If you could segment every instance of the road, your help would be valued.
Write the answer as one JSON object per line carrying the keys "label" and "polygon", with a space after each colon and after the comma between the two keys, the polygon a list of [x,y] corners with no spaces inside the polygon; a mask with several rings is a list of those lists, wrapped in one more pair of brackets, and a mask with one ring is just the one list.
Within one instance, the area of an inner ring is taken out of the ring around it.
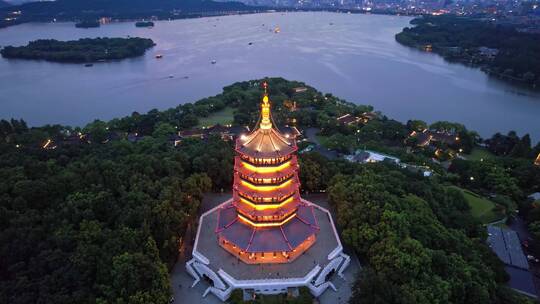
{"label": "road", "polygon": [[315,145],[314,149],[311,151],[316,152],[317,152],[322,155],[331,160],[338,159],[339,155],[336,151],[327,149],[321,145],[317,137],[316,136],[320,131],[320,129],[316,128],[307,128],[305,131],[305,136],[307,140]]}

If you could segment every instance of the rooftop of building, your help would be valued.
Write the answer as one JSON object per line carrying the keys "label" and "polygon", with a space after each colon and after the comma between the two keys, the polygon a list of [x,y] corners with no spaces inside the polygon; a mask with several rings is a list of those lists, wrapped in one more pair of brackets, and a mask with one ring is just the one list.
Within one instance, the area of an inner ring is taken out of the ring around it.
{"label": "rooftop of building", "polygon": [[422,131],[414,131],[408,136],[412,138],[416,138],[416,146],[425,146],[429,144],[433,141],[434,142],[440,142],[444,144],[450,145],[454,145],[459,141],[459,137],[455,134],[449,132],[435,131],[426,129]]}
{"label": "rooftop of building", "polygon": [[[284,220],[282,225],[272,227],[258,228],[244,222],[238,218],[234,205],[231,203],[221,208],[216,230],[219,235],[247,252],[286,252],[291,251],[296,248],[309,237],[318,231],[319,228],[315,218],[314,209],[311,205],[306,204],[302,204],[298,206],[290,206],[298,208],[291,217]],[[286,208],[279,208],[275,211],[285,212]]]}
{"label": "rooftop of building", "polygon": [[345,158],[350,161],[363,163],[366,162],[378,162],[388,160],[388,161],[392,161],[396,163],[400,163],[400,159],[394,156],[393,156],[378,152],[369,150],[357,150],[354,154],[346,156]]}
{"label": "rooftop of building", "polygon": [[274,128],[272,128],[267,130],[259,128],[250,134],[237,140],[237,151],[243,154],[256,158],[279,158],[290,154],[296,151],[296,146],[293,139],[288,139],[282,134]]}
{"label": "rooftop of building", "polygon": [[271,116],[271,103],[266,91],[266,83],[265,85],[265,94],[261,103],[261,113],[259,121],[256,128],[249,134],[241,137],[237,139],[236,148],[237,152],[247,155],[254,158],[278,158],[283,157],[295,152],[297,151],[296,143],[292,134],[288,135],[283,134],[276,128]]}
{"label": "rooftop of building", "polygon": [[357,117],[350,114],[346,114],[337,118],[338,123],[342,124],[347,125],[359,122],[360,120],[361,119]]}
{"label": "rooftop of building", "polygon": [[490,225],[488,228],[488,242],[493,251],[495,252],[501,261],[508,265],[523,269],[529,269],[529,265],[526,257],[522,249],[519,237],[515,231]]}
{"label": "rooftop of building", "polygon": [[222,269],[237,280],[252,280],[273,279],[300,278],[305,276],[317,265],[323,267],[329,262],[328,255],[341,244],[336,237],[335,231],[330,218],[330,214],[317,206],[314,210],[314,214],[318,222],[320,229],[317,235],[317,239],[310,249],[305,252],[295,260],[289,263],[279,264],[246,264],[222,248],[218,243],[216,235],[214,232],[218,219],[218,208],[212,209],[208,214],[201,216],[198,241],[194,250],[206,257],[210,262],[208,266],[215,271]]}
{"label": "rooftop of building", "polygon": [[492,250],[506,266],[505,267],[506,272],[509,274],[510,278],[508,285],[515,290],[519,292],[535,298],[537,297],[537,293],[532,274],[529,270],[529,265],[526,257],[522,249],[519,237],[516,231],[490,225],[487,227],[488,233],[488,238],[487,242]]}

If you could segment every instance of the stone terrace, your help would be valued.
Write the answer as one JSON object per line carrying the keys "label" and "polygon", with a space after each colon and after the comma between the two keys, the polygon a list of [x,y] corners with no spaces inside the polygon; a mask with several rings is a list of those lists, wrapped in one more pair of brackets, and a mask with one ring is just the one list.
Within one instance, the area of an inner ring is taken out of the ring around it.
{"label": "stone terrace", "polygon": [[314,204],[315,208],[314,211],[320,227],[315,244],[298,258],[291,263],[279,264],[246,264],[219,246],[215,232],[216,225],[217,221],[218,209],[204,216],[199,224],[201,227],[199,241],[197,245],[197,251],[205,256],[210,262],[209,267],[216,271],[222,269],[237,280],[279,279],[288,278],[300,278],[306,276],[317,264],[323,268],[328,262],[327,257],[338,245],[328,214],[320,209]]}

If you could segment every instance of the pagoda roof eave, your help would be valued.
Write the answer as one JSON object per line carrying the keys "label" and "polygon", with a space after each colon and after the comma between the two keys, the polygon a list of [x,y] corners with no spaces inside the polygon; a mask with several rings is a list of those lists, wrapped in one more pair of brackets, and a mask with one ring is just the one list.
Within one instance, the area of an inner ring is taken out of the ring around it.
{"label": "pagoda roof eave", "polygon": [[254,158],[278,158],[285,157],[297,151],[297,147],[294,139],[289,139],[284,136],[273,128],[268,130],[259,129],[255,130],[245,138],[240,138],[236,141],[235,150],[239,153]]}
{"label": "pagoda roof eave", "polygon": [[296,157],[291,158],[291,165],[281,170],[273,172],[262,173],[253,171],[244,167],[241,162],[243,162],[237,158],[235,160],[234,171],[254,179],[269,179],[280,178],[285,177],[292,174],[298,170],[299,166]]}
{"label": "pagoda roof eave", "polygon": [[233,185],[233,189],[240,192],[252,197],[272,199],[270,198],[281,198],[289,195],[289,194],[299,190],[299,182],[297,177],[294,177],[292,181],[287,185],[283,187],[267,191],[261,191],[252,189],[247,186],[243,183],[241,181],[239,177],[235,176]]}

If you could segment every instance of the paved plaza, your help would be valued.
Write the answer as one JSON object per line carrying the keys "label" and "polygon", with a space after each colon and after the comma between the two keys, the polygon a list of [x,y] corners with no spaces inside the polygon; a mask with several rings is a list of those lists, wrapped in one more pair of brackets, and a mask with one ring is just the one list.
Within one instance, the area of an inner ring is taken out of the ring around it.
{"label": "paved plaza", "polygon": [[[337,245],[332,235],[319,233],[316,242],[310,249],[291,264],[248,265],[240,261],[218,245],[214,231],[216,218],[212,217],[208,223],[204,223],[200,233],[209,234],[200,239],[204,241],[197,246],[208,246],[212,248],[205,248],[205,253],[211,252],[212,256],[210,260],[220,260],[224,262],[219,266],[232,275],[247,275],[254,278],[279,278],[283,276],[290,276],[298,273],[303,276],[312,269],[315,264],[323,265],[328,262],[325,256],[329,253],[325,249]],[[210,292],[205,298],[203,294],[210,284],[202,280],[191,289],[194,280],[186,270],[185,263],[191,259],[192,248],[197,227],[190,227],[187,232],[180,253],[179,259],[171,273],[171,282],[174,295],[175,303],[203,303],[214,304],[223,303]],[[345,280],[335,274],[331,281],[338,291],[328,290],[319,297],[319,303],[327,304],[347,303],[352,291],[352,286],[360,269],[360,265],[356,256],[351,255],[351,262],[345,274]],[[201,214],[223,203],[231,197],[230,193],[222,194],[206,194],[201,207]],[[322,232],[332,232],[330,225],[328,218],[325,213],[316,208],[316,215]],[[306,199],[325,208],[329,207],[326,201],[326,195],[322,194],[304,196]]]}

